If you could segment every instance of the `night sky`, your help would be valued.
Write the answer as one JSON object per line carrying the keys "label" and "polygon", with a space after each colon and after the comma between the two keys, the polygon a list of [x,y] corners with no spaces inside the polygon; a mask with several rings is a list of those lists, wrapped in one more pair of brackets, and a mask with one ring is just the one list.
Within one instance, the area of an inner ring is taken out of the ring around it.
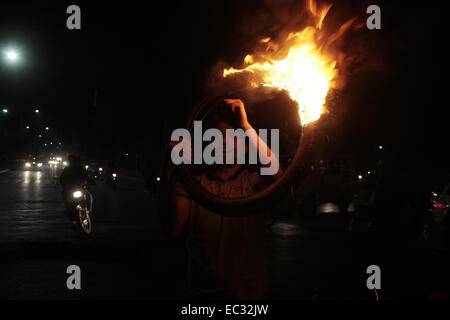
{"label": "night sky", "polygon": [[[161,3],[129,1],[120,3],[51,1],[27,2],[14,1],[0,4],[0,45],[14,44],[23,52],[24,62],[17,68],[0,67],[0,103],[23,113],[26,123],[36,105],[46,115],[45,122],[52,126],[63,141],[70,145],[74,141],[91,146],[88,151],[106,154],[120,153],[138,149],[145,150],[146,157],[159,156],[163,136],[168,129],[178,127],[197,101],[207,94],[213,68],[219,63],[237,66],[260,38],[275,26],[283,25],[285,14],[303,6],[301,1],[189,1]],[[445,10],[381,1],[338,1],[327,16],[330,26],[338,26],[354,16],[364,20],[366,7],[377,3],[382,9],[382,29],[376,31],[360,30],[348,35],[349,48],[360,54],[360,64],[343,92],[345,108],[336,111],[336,120],[341,132],[334,145],[348,152],[367,149],[369,145],[384,144],[413,169],[448,169],[447,69],[446,30],[443,26]],[[79,4],[82,14],[82,30],[72,32],[66,28],[66,7],[71,4]],[[97,89],[97,106],[92,103]]]}

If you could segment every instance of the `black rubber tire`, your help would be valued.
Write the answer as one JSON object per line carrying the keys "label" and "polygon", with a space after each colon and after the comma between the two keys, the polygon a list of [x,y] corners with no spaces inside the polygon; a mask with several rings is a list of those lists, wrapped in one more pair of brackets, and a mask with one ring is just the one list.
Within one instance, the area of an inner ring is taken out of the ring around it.
{"label": "black rubber tire", "polygon": [[84,234],[89,235],[91,234],[92,230],[92,221],[89,213],[87,214],[87,218],[89,222],[89,230],[87,230],[83,227],[82,223],[83,223],[81,219],[81,212],[80,214],[81,209],[78,209],[78,223],[80,227]]}
{"label": "black rubber tire", "polygon": [[[183,164],[178,167],[181,182],[192,198],[194,200],[204,207],[212,211],[225,216],[249,216],[259,214],[267,207],[267,201],[273,200],[288,184],[294,176],[302,175],[310,158],[310,150],[316,134],[316,123],[311,123],[305,126],[300,126],[301,134],[296,152],[292,160],[280,178],[264,189],[248,197],[242,198],[221,198],[207,191],[197,180],[192,173],[191,165],[187,165]],[[194,120],[204,120],[210,111],[226,98],[234,96],[234,94],[205,100],[194,109],[186,123],[185,129],[192,130]],[[170,201],[167,196],[168,195],[174,170],[173,166],[170,162],[170,156],[167,151],[163,172],[169,169],[170,174],[162,179],[160,189],[161,195],[158,201]]]}

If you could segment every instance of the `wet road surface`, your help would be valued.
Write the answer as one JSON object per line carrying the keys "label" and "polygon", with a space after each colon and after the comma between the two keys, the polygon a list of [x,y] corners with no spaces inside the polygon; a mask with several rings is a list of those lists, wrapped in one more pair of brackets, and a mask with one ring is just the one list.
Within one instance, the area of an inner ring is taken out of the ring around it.
{"label": "wet road surface", "polygon": [[[0,174],[0,299],[77,299],[81,298],[140,299],[164,299],[179,298],[179,292],[183,285],[185,253],[183,242],[169,242],[161,235],[156,216],[156,202],[154,196],[145,191],[143,181],[137,178],[123,177],[116,191],[100,181],[93,187],[94,201],[93,233],[87,237],[65,217],[58,178],[59,172],[49,170],[37,171],[12,171]],[[382,273],[382,289],[378,292],[381,299],[402,298],[426,298],[448,292],[448,266],[446,252],[435,252],[417,241],[393,243],[381,238],[348,236],[342,226],[306,226],[293,221],[280,221],[267,230],[269,266],[271,283],[271,297],[275,299],[297,299],[312,300],[344,298],[375,300],[375,292],[366,288],[367,267],[374,264],[380,266]],[[66,286],[66,268],[70,265],[79,265],[82,271],[82,290],[68,290]]]}
{"label": "wet road surface", "polygon": [[[133,178],[123,178],[116,191],[100,181],[93,188],[94,202],[93,233],[88,237],[83,234],[77,225],[72,225],[65,215],[58,178],[59,172],[44,170],[42,171],[13,171],[0,175],[0,289],[0,298],[40,298],[44,299],[67,298],[166,298],[174,296],[174,283],[177,276],[167,277],[172,264],[178,270],[179,260],[173,258],[173,250],[164,240],[159,230],[155,213],[155,202],[153,197],[144,190],[143,181]],[[82,271],[82,290],[69,291],[66,287],[66,268],[70,265],[79,265]]]}

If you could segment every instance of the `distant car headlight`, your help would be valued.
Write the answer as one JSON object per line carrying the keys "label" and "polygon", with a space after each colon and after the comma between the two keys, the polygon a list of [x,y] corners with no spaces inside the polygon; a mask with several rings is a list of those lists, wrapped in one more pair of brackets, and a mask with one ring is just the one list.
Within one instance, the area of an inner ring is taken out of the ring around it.
{"label": "distant car headlight", "polygon": [[30,168],[32,166],[31,163],[27,162],[25,163],[25,167]]}
{"label": "distant car headlight", "polygon": [[42,163],[38,163],[37,166],[38,167],[42,167],[43,164]]}
{"label": "distant car headlight", "polygon": [[82,192],[77,190],[77,191],[74,192],[73,195],[74,198],[80,198],[82,196]]}
{"label": "distant car headlight", "polygon": [[116,175],[118,174],[114,173],[113,172],[112,177],[116,178],[118,176]]}

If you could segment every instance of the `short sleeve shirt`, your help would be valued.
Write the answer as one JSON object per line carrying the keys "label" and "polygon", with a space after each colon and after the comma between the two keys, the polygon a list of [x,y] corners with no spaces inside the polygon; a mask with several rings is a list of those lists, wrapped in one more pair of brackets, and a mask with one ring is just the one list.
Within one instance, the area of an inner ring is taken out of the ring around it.
{"label": "short sleeve shirt", "polygon": [[[267,289],[266,250],[264,234],[265,230],[265,216],[261,214],[245,217],[228,217],[217,214],[206,209],[192,200],[188,226],[188,240],[189,256],[188,285],[195,290],[216,291],[221,297],[243,299],[260,299],[265,298]],[[200,175],[198,179],[202,186],[210,192],[220,197],[228,198],[245,197],[254,193],[255,187],[260,179],[258,174],[243,170],[227,181],[209,177],[205,174]],[[178,196],[190,197],[180,184],[176,184],[176,192]]]}

